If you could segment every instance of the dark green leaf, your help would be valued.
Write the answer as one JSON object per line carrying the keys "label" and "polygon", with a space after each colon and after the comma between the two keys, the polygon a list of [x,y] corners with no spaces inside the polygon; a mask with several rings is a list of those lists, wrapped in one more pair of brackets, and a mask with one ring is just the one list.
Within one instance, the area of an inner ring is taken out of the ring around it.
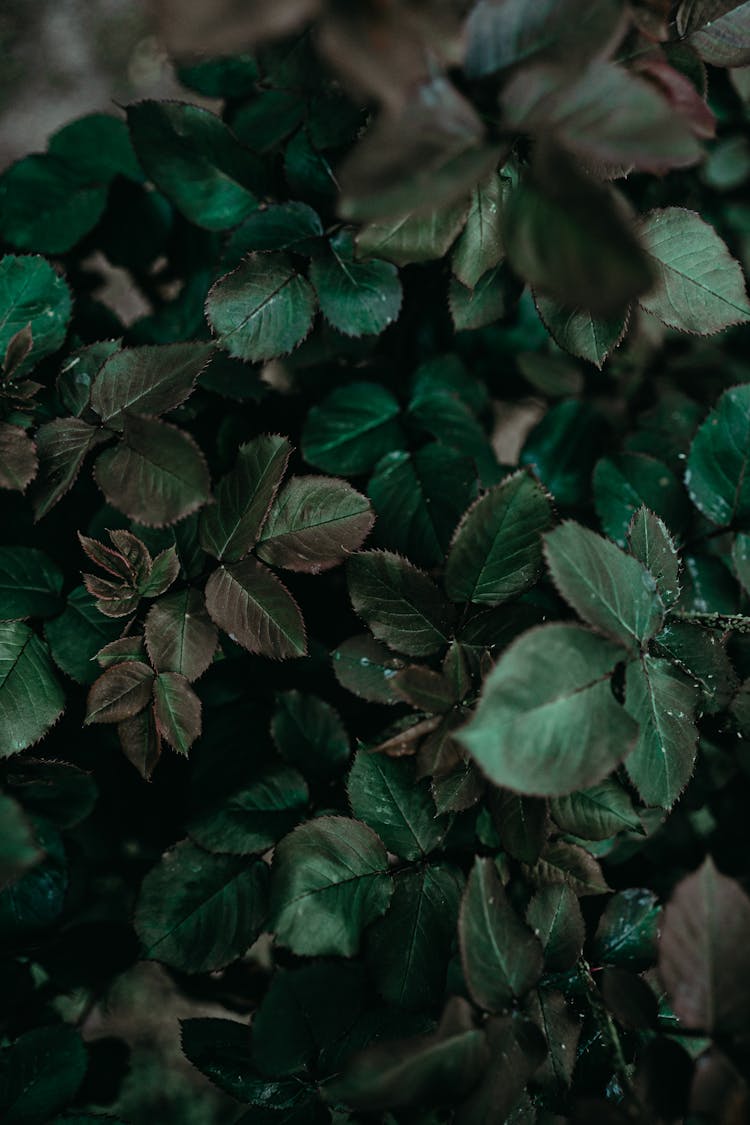
{"label": "dark green leaf", "polygon": [[[15,381],[35,366],[44,357],[58,350],[65,338],[71,314],[71,296],[67,284],[55,271],[49,262],[38,256],[20,256],[6,255],[0,261],[0,306],[3,310],[0,326],[0,363],[15,335],[29,326],[31,334],[31,347],[11,373]],[[0,195],[3,189],[0,181]]]}
{"label": "dark green leaf", "polygon": [[206,302],[206,315],[219,345],[232,356],[248,361],[258,361],[289,353],[306,337],[311,328],[315,309],[315,295],[308,282],[299,274],[290,258],[283,253],[251,254],[232,272],[219,279],[211,289]]}
{"label": "dark green leaf", "polygon": [[521,998],[536,984],[542,973],[542,948],[537,938],[518,916],[508,900],[493,861],[488,859],[476,859],[463,897],[459,926],[459,936],[463,969],[469,990],[475,1002],[487,1011],[498,1012],[508,1009],[514,998]]}
{"label": "dark green leaf", "polygon": [[293,690],[280,693],[277,697],[277,704],[271,725],[271,732],[275,743],[281,755],[304,773],[314,776],[325,776],[335,773],[348,759],[350,751],[349,738],[339,715],[331,705],[319,697]]}
{"label": "dark green leaf", "polygon": [[625,968],[641,969],[651,966],[655,960],[657,937],[661,925],[662,911],[655,894],[650,890],[638,888],[629,888],[614,896],[608,903],[601,918],[595,935],[591,954],[596,963],[602,962]]}
{"label": "dark green leaf", "polygon": [[257,205],[256,191],[260,185],[258,161],[237,140],[221,119],[202,107],[174,102],[143,101],[128,107],[128,121],[136,153],[148,176],[191,222],[211,230],[224,230],[242,221]]}
{"label": "dark green leaf", "polygon": [[242,955],[256,939],[265,919],[267,908],[267,866],[260,861],[250,863],[241,857],[208,854],[189,841],[183,841],[164,854],[143,881],[136,906],[135,928],[147,958],[157,960],[188,973],[208,972],[222,968]]}
{"label": "dark green leaf", "polygon": [[[264,1109],[277,1110],[289,1109],[305,1098],[305,1088],[296,1080],[270,1081],[258,1073],[253,1064],[250,1049],[250,1032],[247,1024],[232,1020],[213,1018],[194,1018],[181,1021],[182,1047],[188,1059],[219,1088],[238,1100]],[[274,1114],[270,1119],[286,1122],[286,1117],[279,1118]]]}
{"label": "dark green leaf", "polygon": [[514,858],[526,863],[536,863],[545,845],[550,829],[547,801],[537,797],[522,796],[506,789],[490,793],[488,804],[493,824],[505,851]]}
{"label": "dark green leaf", "polygon": [[575,625],[555,624],[528,631],[508,648],[486,680],[476,714],[457,736],[483,771],[494,783],[521,793],[560,796],[601,781],[626,756],[636,736],[636,726],[615,699],[609,679],[622,654],[619,647]]}
{"label": "dark green leaf", "polygon": [[653,577],[656,583],[658,592],[664,605],[669,608],[678,600],[680,593],[679,575],[680,571],[680,562],[675,545],[663,521],[645,507],[640,507],[635,513],[629,526],[627,534],[627,540],[630,553],[642,563]]}
{"label": "dark green leaf", "polygon": [[588,529],[570,520],[545,536],[545,550],[550,573],[560,593],[586,622],[631,648],[636,648],[654,636],[660,630],[664,616],[664,606],[658,594],[655,580],[639,561]]}
{"label": "dark green leaf", "polygon": [[544,952],[544,965],[548,972],[566,972],[574,966],[581,954],[586,934],[584,922],[576,896],[569,886],[563,883],[552,883],[541,887],[530,901],[526,914],[526,921],[540,941]]}
{"label": "dark green leaf", "polygon": [[639,736],[635,748],[626,760],[626,769],[643,800],[648,804],[670,809],[690,779],[696,756],[698,733],[693,721],[698,699],[697,689],[686,677],[668,661],[645,654],[641,659],[628,665],[626,673],[626,709],[639,724]]}
{"label": "dark green leaf", "polygon": [[623,830],[643,832],[640,820],[625,789],[611,777],[601,782],[596,786],[566,796],[552,799],[550,803],[550,814],[558,826],[566,833],[587,840],[604,840]]}
{"label": "dark green leaf", "polygon": [[374,702],[393,704],[401,701],[394,688],[393,679],[398,671],[405,666],[404,661],[368,634],[363,634],[345,640],[332,654],[333,671],[342,686],[361,698]]}
{"label": "dark green leaf", "polygon": [[534,299],[541,319],[555,342],[566,351],[593,364],[601,370],[607,358],[622,340],[628,326],[628,315],[603,320],[584,310],[569,308],[542,294],[535,294]]}
{"label": "dark green leaf", "polygon": [[84,179],[92,183],[110,183],[118,174],[140,183],[144,177],[135,156],[125,120],[103,113],[90,113],[62,127],[50,137],[48,148],[50,153],[64,161]]}
{"label": "dark green leaf", "polygon": [[452,269],[459,282],[470,289],[474,288],[482,277],[502,260],[504,252],[501,230],[501,211],[508,184],[498,174],[494,173],[486,180],[477,186],[472,194],[471,205],[465,227],[456,244],[452,256]]}
{"label": "dark green leaf", "polygon": [[689,517],[689,505],[681,483],[667,465],[648,456],[632,453],[624,453],[615,456],[604,458],[598,462],[593,477],[594,502],[604,533],[621,546],[625,546],[629,527],[636,512],[644,506],[661,518],[666,526],[678,533],[683,530]]}
{"label": "dark green leaf", "polygon": [[459,1108],[455,1118],[457,1125],[484,1125],[493,1119],[510,1123],[520,1122],[526,1119],[513,1113],[528,1081],[536,1072],[545,1054],[546,1047],[543,1035],[533,1023],[517,1015],[491,1018],[485,1026],[490,1058],[483,1077],[468,1098]]}
{"label": "dark green leaf", "polygon": [[60,611],[63,573],[47,554],[34,548],[22,547],[0,547],[0,620],[6,621],[30,617],[51,617]]}
{"label": "dark green leaf", "polygon": [[344,481],[325,477],[306,476],[292,478],[284,487],[274,501],[260,534],[257,553],[267,563],[277,567],[316,574],[337,565],[361,546],[372,528],[374,519],[368,500]]}
{"label": "dark green leaf", "polygon": [[31,497],[36,519],[41,519],[68,492],[75,482],[87,453],[109,435],[80,419],[67,417],[44,423],[39,429],[36,435],[39,469],[31,491]]}
{"label": "dark green leaf", "polygon": [[542,533],[550,526],[552,515],[550,500],[544,491],[528,473],[518,472],[497,485],[473,505],[460,523],[451,546],[446,565],[446,591],[453,601],[495,605],[516,596],[532,585],[541,570],[542,560]]}
{"label": "dark green leaf", "polygon": [[154,716],[158,734],[177,752],[186,755],[194,742],[201,732],[201,703],[185,677],[175,672],[159,672],[153,680]]}
{"label": "dark green leaf", "polygon": [[217,630],[207,615],[202,594],[195,589],[188,588],[161,598],[149,611],[145,625],[145,641],[151,661],[157,672],[179,673],[190,681],[197,679],[204,673],[211,663],[217,642]]}
{"label": "dark green leaf", "polygon": [[28,1031],[2,1050],[0,1054],[0,1111],[6,1125],[25,1125],[47,1120],[50,1116],[66,1106],[75,1096],[85,1077],[88,1064],[87,1052],[78,1031],[65,1025],[34,1028]]}
{"label": "dark green leaf", "polygon": [[122,628],[121,622],[104,617],[97,609],[94,600],[83,586],[78,586],[69,594],[64,612],[45,624],[45,635],[53,659],[60,669],[77,682],[86,685],[91,684],[99,676],[94,658],[102,647],[119,636]]}
{"label": "dark green leaf", "polygon": [[606,444],[607,429],[603,418],[587,403],[572,398],[554,405],[531,431],[521,451],[520,462],[529,466],[554,498],[557,506],[570,507],[589,502],[591,474],[598,455]]}
{"label": "dark green leaf", "polygon": [[285,766],[272,766],[262,771],[249,786],[221,800],[219,804],[193,818],[188,827],[191,838],[208,851],[238,855],[252,855],[264,852],[295,827],[308,803],[309,795],[306,783],[297,771]]}
{"label": "dark green leaf", "polygon": [[359,822],[338,816],[323,816],[299,827],[277,845],[274,856],[271,901],[272,925],[278,941],[299,955],[330,955],[351,956],[359,949],[363,929],[386,911],[392,891],[385,848],[373,831]]}
{"label": "dark green leaf", "polygon": [[212,574],[206,586],[206,608],[213,621],[230,636],[249,651],[277,659],[303,656],[308,651],[304,625],[298,606],[282,582],[267,568],[251,557],[228,567],[221,567]]}
{"label": "dark green leaf", "polygon": [[566,884],[578,897],[603,894],[610,891],[598,862],[585,848],[560,840],[548,843],[538,862],[531,867],[524,867],[525,872],[532,881],[540,886]]}
{"label": "dark green leaf", "polygon": [[0,627],[0,757],[10,756],[34,744],[53,726],[62,712],[65,700],[62,690],[53,672],[47,648],[28,626],[20,622],[1,622]]}
{"label": "dark green leaf", "polygon": [[398,555],[383,551],[367,551],[354,556],[347,565],[349,590],[355,612],[365,621],[376,637],[398,651],[413,656],[424,656],[436,651],[448,642],[450,632],[448,607],[437,587],[429,576]]}
{"label": "dark green leaf", "polygon": [[95,806],[98,795],[98,788],[91,774],[67,762],[24,758],[14,760],[6,775],[6,783],[10,791],[20,799],[25,809],[45,818],[60,828],[71,828],[86,819]]}
{"label": "dark green leaf", "polygon": [[690,449],[685,480],[691,498],[705,516],[721,527],[736,522],[745,527],[750,519],[750,474],[747,470],[750,459],[750,384],[745,384],[726,391],[698,430]]}
{"label": "dark green leaf", "polygon": [[363,262],[354,258],[351,236],[343,232],[330,241],[330,252],[313,260],[310,270],[310,279],[316,291],[323,315],[334,328],[348,336],[377,335],[397,319],[401,307],[402,290],[396,267],[389,262],[375,260]]}
{"label": "dark green leaf", "polygon": [[465,224],[468,208],[467,204],[462,203],[425,213],[408,213],[397,218],[370,223],[361,228],[356,238],[357,251],[361,257],[385,259],[399,266],[420,262],[428,262],[442,257],[447,253]]}
{"label": "dark green leaf", "polygon": [[26,818],[20,804],[7,794],[0,794],[0,887],[13,882],[31,868],[43,858],[43,854],[34,837],[32,826]]}
{"label": "dark green leaf", "polygon": [[30,819],[35,842],[45,855],[41,861],[0,892],[0,928],[4,944],[12,946],[37,938],[59,922],[64,910],[69,880],[66,853],[62,838],[52,823],[40,817]]}
{"label": "dark green leaf", "polygon": [[4,239],[21,249],[51,254],[63,253],[69,250],[96,225],[104,209],[107,196],[106,186],[93,184],[62,160],[52,155],[34,154],[14,163],[0,177],[0,233]]}
{"label": "dark green leaf", "polygon": [[500,269],[492,269],[483,275],[473,289],[469,289],[455,279],[451,279],[449,287],[449,307],[454,328],[457,332],[477,330],[491,324],[505,316],[507,310],[506,301],[506,277]]}
{"label": "dark green leaf", "polygon": [[401,430],[397,420],[400,412],[398,402],[388,390],[376,384],[356,383],[336,390],[309,412],[302,436],[302,446],[305,459],[308,463],[325,471],[348,475],[363,473],[373,468],[383,455],[402,446]]}
{"label": "dark green leaf", "polygon": [[291,202],[283,204],[273,204],[252,214],[233,233],[228,242],[223,261],[226,267],[235,268],[247,253],[258,251],[277,251],[284,250],[303,251],[311,241],[323,236],[323,227],[318,214],[304,203]]}
{"label": "dark green leaf", "polygon": [[213,352],[212,345],[195,342],[121,349],[109,357],[100,368],[91,388],[91,406],[103,421],[117,428],[121,428],[123,412],[156,415],[174,409],[190,395],[201,372],[206,366]]}
{"label": "dark green leaf", "polygon": [[346,784],[349,800],[354,815],[365,822],[376,832],[389,851],[405,859],[416,860],[423,857],[440,845],[448,827],[437,814],[429,789],[425,783],[417,783],[412,759],[391,758],[383,754],[362,750],[356,756]]}

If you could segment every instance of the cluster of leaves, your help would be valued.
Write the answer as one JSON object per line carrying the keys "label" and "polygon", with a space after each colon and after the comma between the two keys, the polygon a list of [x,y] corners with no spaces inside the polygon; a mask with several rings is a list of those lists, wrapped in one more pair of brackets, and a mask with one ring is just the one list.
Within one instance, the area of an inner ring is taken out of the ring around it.
{"label": "cluster of leaves", "polygon": [[[110,997],[146,961],[156,962],[182,998],[181,1042],[206,1120],[250,1125],[441,1125],[742,1121],[750,1108],[750,920],[747,811],[750,797],[750,374],[746,345],[750,154],[750,4],[715,0],[475,0],[158,1],[188,102],[147,102],[74,121],[0,175],[0,486],[7,512],[0,537],[0,1117],[13,1125],[182,1122],[185,1102],[145,1082],[139,1037],[111,1021]],[[138,300],[120,306],[113,279]]]}

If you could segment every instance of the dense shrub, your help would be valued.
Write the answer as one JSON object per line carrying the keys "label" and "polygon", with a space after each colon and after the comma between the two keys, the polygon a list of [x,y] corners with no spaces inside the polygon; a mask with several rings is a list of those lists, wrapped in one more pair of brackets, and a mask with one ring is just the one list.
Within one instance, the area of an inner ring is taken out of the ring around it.
{"label": "dense shrub", "polygon": [[275,0],[183,5],[163,0],[163,22],[189,102],[143,103],[74,121],[0,177],[0,484],[5,490],[0,545],[0,926],[2,1001],[0,1116],[8,1125],[107,1120],[248,1125],[740,1121],[748,1115],[750,1052],[750,756],[750,373],[743,260],[749,245],[750,4],[713,0],[477,0]]}

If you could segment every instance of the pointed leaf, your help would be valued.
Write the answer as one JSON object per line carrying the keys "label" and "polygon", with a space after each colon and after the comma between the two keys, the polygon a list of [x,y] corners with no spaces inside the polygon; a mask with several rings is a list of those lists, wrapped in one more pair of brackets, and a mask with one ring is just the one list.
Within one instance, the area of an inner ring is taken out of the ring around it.
{"label": "pointed leaf", "polygon": [[745,1035],[750,1017],[750,901],[740,885],[717,870],[711,858],[707,857],[700,868],[678,884],[666,908],[659,946],[659,971],[679,1020],[687,1028],[720,1035]]}
{"label": "pointed leaf", "polygon": [[36,520],[41,519],[73,486],[88,452],[108,436],[101,431],[78,418],[62,418],[43,424],[36,433],[39,470],[30,493]]}
{"label": "pointed leaf", "polygon": [[586,930],[577,897],[568,885],[562,883],[552,883],[541,887],[532,898],[526,911],[526,921],[540,941],[544,952],[544,964],[547,972],[566,972],[574,966],[581,954],[586,935]]}
{"label": "pointed leaf", "polygon": [[533,867],[524,865],[523,870],[530,880],[540,886],[565,884],[579,897],[609,893],[611,889],[604,878],[600,865],[590,853],[580,846],[560,840],[548,843],[540,858]]}
{"label": "pointed leaf", "polygon": [[0,547],[0,620],[4,621],[32,617],[53,617],[61,610],[61,593],[64,579],[61,571],[48,555],[35,547]]}
{"label": "pointed leaf", "polygon": [[291,451],[288,441],[278,435],[262,435],[240,446],[234,469],[221,480],[216,491],[216,502],[202,512],[200,524],[200,545],[216,558],[230,562],[238,561],[254,546],[283,477]]}
{"label": "pointed leaf", "polygon": [[313,260],[310,269],[310,279],[316,291],[323,315],[332,326],[344,335],[356,337],[380,334],[398,318],[402,299],[402,289],[396,267],[390,262],[372,260],[364,262],[354,259],[351,235],[341,233],[331,240],[329,253]]}
{"label": "pointed leaf", "polygon": [[459,525],[449,552],[446,567],[446,591],[453,601],[495,605],[516,596],[533,584],[542,568],[542,533],[550,526],[552,515],[550,500],[539,484],[526,472],[518,472],[494,487],[471,507]]}
{"label": "pointed leaf", "polygon": [[89,685],[97,678],[98,672],[94,658],[100,650],[119,635],[123,624],[114,619],[109,619],[101,614],[92,598],[83,586],[77,586],[68,596],[66,607],[60,615],[45,624],[45,635],[52,657],[59,668],[78,683]]}
{"label": "pointed leaf", "polygon": [[680,36],[687,36],[691,46],[705,62],[721,67],[746,66],[750,61],[750,3],[736,0],[684,0],[678,7],[676,21]]}
{"label": "pointed leaf", "polygon": [[201,703],[186,677],[174,672],[159,672],[153,681],[154,703],[154,716],[158,733],[176,752],[186,755],[201,731]]}
{"label": "pointed leaf", "polygon": [[485,682],[476,715],[456,735],[491,781],[520,793],[560,796],[601,781],[626,756],[636,736],[636,726],[613,696],[610,678],[622,654],[619,647],[575,625],[555,624],[531,630],[514,642],[505,652]]}
{"label": "pointed leaf", "polygon": [[623,339],[628,325],[629,314],[618,316],[605,320],[581,309],[569,308],[542,294],[535,294],[534,299],[540,318],[555,342],[566,351],[591,363],[601,370],[607,358]]}
{"label": "pointed leaf", "polygon": [[211,855],[185,839],[165,853],[143,880],[136,906],[135,928],[147,958],[157,960],[188,973],[206,973],[222,968],[241,956],[255,940],[265,920],[267,905],[268,868],[261,860],[250,863],[243,857]]}
{"label": "pointed leaf", "polygon": [[23,1125],[49,1119],[51,1115],[65,1108],[75,1097],[85,1077],[88,1064],[88,1055],[78,1030],[63,1024],[33,1028],[3,1048],[0,1054],[0,1113],[6,1125]]}
{"label": "pointed leaf", "polygon": [[304,624],[298,606],[282,582],[267,568],[251,557],[229,567],[221,567],[212,574],[206,586],[206,608],[213,621],[230,636],[249,651],[277,659],[304,656],[307,650]]}
{"label": "pointed leaf", "polygon": [[191,681],[198,679],[210,665],[217,645],[217,629],[207,615],[203,596],[198,590],[187,588],[160,599],[149,611],[145,625],[145,641],[151,661],[156,671],[178,673]]}
{"label": "pointed leaf", "polygon": [[105,671],[94,683],[89,692],[87,702],[86,723],[118,723],[136,714],[150,702],[154,674],[147,664],[137,661],[128,661],[113,666]]}
{"label": "pointed leaf", "polygon": [[664,605],[669,609],[678,600],[680,592],[679,576],[680,564],[676,547],[663,521],[646,507],[642,506],[635,513],[629,526],[627,536],[630,553],[642,563],[654,578],[659,594]]}
{"label": "pointed leaf", "polygon": [[435,260],[445,256],[461,231],[466,221],[468,206],[463,202],[424,213],[408,213],[395,218],[370,223],[361,228],[356,237],[357,251],[360,257],[385,259],[398,266]]}
{"label": "pointed leaf", "polygon": [[640,820],[625,789],[612,778],[602,781],[596,786],[563,797],[553,798],[550,803],[550,814],[557,825],[566,833],[587,840],[604,840],[624,830],[643,832]]}
{"label": "pointed leaf", "polygon": [[570,520],[545,536],[545,552],[550,573],[560,593],[586,622],[629,647],[636,648],[654,636],[660,630],[664,616],[664,607],[658,594],[655,580],[639,561],[588,529]]}
{"label": "pointed leaf", "polygon": [[53,672],[46,645],[22,622],[0,622],[0,757],[10,756],[34,744],[50,729],[62,713],[65,697]]}
{"label": "pointed leaf", "polygon": [[362,750],[356,756],[346,784],[349,800],[354,816],[365,822],[375,831],[389,850],[404,859],[416,860],[423,857],[440,845],[447,830],[446,822],[438,817],[427,783],[416,781],[413,759],[399,759]]}
{"label": "pointed leaf", "polygon": [[450,633],[448,608],[437,587],[429,576],[398,555],[382,551],[366,551],[354,556],[348,563],[347,570],[350,596],[355,611],[371,629],[375,637],[397,650],[413,656],[424,656],[436,651],[448,642]]}
{"label": "pointed leaf", "polygon": [[628,888],[610,899],[601,917],[593,942],[591,954],[597,964],[604,963],[638,970],[650,967],[656,959],[657,941],[662,922],[662,909],[653,891],[641,888]]}
{"label": "pointed leaf", "polygon": [[361,546],[373,526],[374,519],[368,500],[344,481],[325,477],[304,476],[292,478],[284,487],[273,503],[261,533],[256,553],[268,564],[290,570],[317,573],[337,565]]}
{"label": "pointed leaf", "polygon": [[153,706],[148,706],[143,710],[118,724],[117,731],[123,753],[145,780],[149,780],[159,760],[161,753],[161,740],[156,725]]}
{"label": "pointed leaf", "polygon": [[275,744],[283,758],[290,762],[307,775],[326,776],[337,772],[348,759],[350,751],[349,737],[338,713],[332,706],[319,697],[293,690],[279,693],[276,699],[276,709],[271,722],[271,733]]}
{"label": "pointed leaf", "polygon": [[665,524],[678,534],[684,530],[690,515],[689,504],[682,483],[667,465],[657,459],[643,454],[627,452],[603,458],[597,463],[593,478],[594,504],[604,532],[620,546],[625,546],[629,527],[636,512],[644,505],[664,520]]}
{"label": "pointed leaf", "polygon": [[400,411],[399,404],[390,392],[378,384],[355,383],[337,389],[309,411],[302,437],[303,454],[308,463],[324,471],[347,475],[354,475],[368,471],[387,453],[401,445],[401,431],[397,421]]}
{"label": "pointed leaf", "polygon": [[206,367],[213,352],[211,344],[192,342],[183,343],[125,348],[116,352],[106,360],[96,376],[91,389],[91,405],[102,420],[119,427],[123,412],[156,415],[173,409],[189,397],[202,370]]}
{"label": "pointed leaf", "polygon": [[477,1004],[487,1011],[499,1012],[508,1008],[515,998],[523,997],[541,977],[543,963],[542,948],[537,938],[518,916],[508,900],[492,860],[476,858],[462,902],[459,926],[459,937],[463,969],[469,991]]}
{"label": "pointed leaf", "polygon": [[699,695],[694,684],[670,662],[646,654],[639,660],[629,664],[626,671],[626,710],[639,724],[639,735],[635,748],[626,760],[626,769],[643,800],[648,804],[670,809],[691,777],[696,756],[698,733],[693,720]]}
{"label": "pointed leaf", "polygon": [[725,391],[696,434],[690,449],[685,482],[692,500],[706,517],[719,526],[725,526],[737,522],[744,527],[750,520],[750,410],[750,384],[744,384]]}
{"label": "pointed leaf", "polygon": [[641,223],[640,236],[656,272],[656,285],[639,298],[641,306],[668,326],[699,335],[710,335],[730,326],[744,323],[750,319],[750,308],[741,267],[731,256],[726,246],[715,230],[694,211],[673,207],[650,212]]}
{"label": "pointed leaf", "polygon": [[251,254],[232,272],[219,279],[209,292],[206,304],[206,315],[219,345],[232,356],[248,361],[258,361],[289,353],[303,340],[310,330],[315,310],[315,295],[308,282],[298,273],[291,260],[282,253]]}
{"label": "pointed leaf", "polygon": [[36,475],[38,470],[37,450],[35,444],[20,426],[4,423],[0,424],[0,488],[23,492]]}
{"label": "pointed leaf", "polygon": [[489,178],[475,188],[472,194],[471,205],[465,227],[454,248],[452,256],[452,269],[454,274],[464,286],[473,289],[484,274],[498,264],[504,256],[501,226],[501,211],[507,188],[506,182],[494,172]]}
{"label": "pointed leaf", "polygon": [[197,509],[209,498],[209,474],[203,455],[192,438],[172,425],[146,417],[128,416],[125,421],[123,441],[99,455],[93,474],[108,502],[134,520],[148,527],[156,527],[175,523]]}
{"label": "pointed leaf", "polygon": [[373,831],[359,822],[338,816],[322,816],[296,829],[277,845],[274,856],[271,905],[272,925],[278,941],[301,956],[339,955],[351,956],[358,951],[363,929],[386,910],[392,891],[385,848]]}

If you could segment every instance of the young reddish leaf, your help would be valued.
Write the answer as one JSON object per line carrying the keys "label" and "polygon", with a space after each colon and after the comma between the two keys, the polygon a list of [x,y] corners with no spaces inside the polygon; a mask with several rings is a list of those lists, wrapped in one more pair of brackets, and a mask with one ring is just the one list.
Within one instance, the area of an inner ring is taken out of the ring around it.
{"label": "young reddish leaf", "polygon": [[37,449],[34,443],[21,427],[2,422],[0,426],[0,488],[23,492],[36,475],[38,470]]}
{"label": "young reddish leaf", "polygon": [[221,480],[216,490],[216,502],[202,512],[200,523],[200,542],[204,549],[222,561],[235,562],[242,558],[255,544],[285,472],[291,451],[290,442],[278,435],[262,435],[239,447],[235,468]]}
{"label": "young reddish leaf", "polygon": [[468,988],[475,1002],[486,1011],[499,1012],[508,1008],[515,998],[523,997],[537,982],[542,974],[543,956],[539,940],[518,916],[508,900],[493,861],[476,858],[462,902],[459,924],[459,936],[462,963]]}
{"label": "young reddish leaf", "polygon": [[637,70],[660,88],[675,112],[689,124],[695,136],[701,140],[711,140],[716,134],[716,117],[689,77],[671,65],[662,54],[642,55],[635,62]]}
{"label": "young reddish leaf", "polygon": [[184,676],[173,672],[159,672],[153,683],[154,705],[154,715],[157,732],[178,753],[186,755],[193,743],[201,734],[201,702]]}
{"label": "young reddish leaf", "polygon": [[109,502],[132,519],[149,527],[158,527],[175,523],[200,507],[208,498],[210,481],[207,466],[200,450],[192,438],[172,425],[147,417],[129,416],[125,419],[123,441],[100,455],[94,469],[95,480]]}
{"label": "young reddish leaf", "polygon": [[317,573],[337,565],[360,548],[373,526],[374,518],[368,499],[344,481],[326,477],[308,476],[292,478],[284,487],[274,502],[261,532],[257,550],[259,557],[271,565],[297,571]]}
{"label": "young reddish leaf", "polygon": [[145,780],[150,780],[161,754],[161,739],[156,726],[153,706],[147,706],[141,711],[118,724],[117,731],[123,753]]}
{"label": "young reddish leaf", "polygon": [[212,574],[206,586],[206,607],[214,622],[233,639],[251,652],[279,659],[306,655],[307,647],[304,625],[298,606],[284,585],[272,572],[254,559],[250,558],[228,567],[221,567]]}
{"label": "young reddish leaf", "polygon": [[78,531],[78,538],[83,551],[92,562],[114,576],[121,583],[132,584],[135,577],[130,561],[117,547],[111,547]]}
{"label": "young reddish leaf", "polygon": [[177,407],[190,395],[201,372],[207,365],[214,350],[211,344],[192,342],[174,344],[128,348],[116,352],[106,360],[96,376],[91,391],[91,406],[103,421],[120,429],[123,413],[157,415]]}
{"label": "young reddish leaf", "polygon": [[104,432],[78,418],[67,417],[43,424],[37,432],[36,437],[39,462],[39,471],[30,493],[36,520],[41,519],[68,492],[75,482],[88,452],[110,436]]}
{"label": "young reddish leaf", "polygon": [[197,680],[210,665],[216,648],[218,637],[217,629],[206,612],[203,594],[194,588],[187,588],[162,598],[151,607],[145,621],[145,641],[151,662],[157,672],[167,672],[178,673],[189,681]]}
{"label": "young reddish leaf", "polygon": [[524,866],[524,871],[532,881],[541,886],[564,883],[579,897],[604,894],[611,890],[605,879],[598,861],[582,847],[562,840],[556,840],[548,844],[537,862],[532,866]]}
{"label": "young reddish leaf", "polygon": [[143,709],[150,702],[154,674],[147,664],[137,661],[129,661],[109,667],[92,685],[88,694],[85,723],[118,723],[131,717]]}
{"label": "young reddish leaf", "polygon": [[688,38],[689,43],[705,62],[721,67],[741,67],[750,63],[750,3],[739,0],[682,0],[677,9],[676,23],[680,36]]}
{"label": "young reddish leaf", "polygon": [[252,361],[267,359],[289,353],[306,337],[311,328],[315,309],[315,295],[308,282],[300,275],[289,257],[282,253],[251,254],[232,272],[219,279],[210,290],[206,304],[206,315],[220,347],[236,358]]}
{"label": "young reddish leaf", "polygon": [[679,1020],[687,1028],[721,1036],[746,1035],[750,1013],[750,901],[739,884],[718,871],[709,856],[699,869],[679,883],[666,907],[659,947],[659,971]]}

